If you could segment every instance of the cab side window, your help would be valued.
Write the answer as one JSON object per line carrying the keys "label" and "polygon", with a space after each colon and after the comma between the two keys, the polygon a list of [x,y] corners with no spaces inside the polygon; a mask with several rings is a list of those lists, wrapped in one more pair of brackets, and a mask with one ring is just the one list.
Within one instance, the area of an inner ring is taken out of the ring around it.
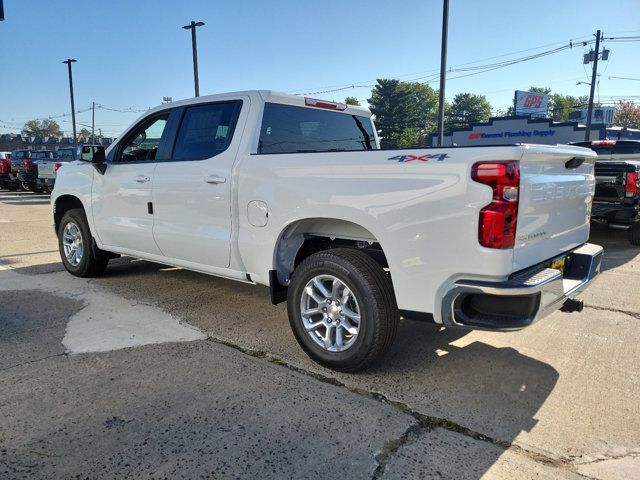
{"label": "cab side window", "polygon": [[145,122],[137,128],[125,139],[123,148],[120,155],[119,162],[138,161],[151,161],[155,160],[159,145],[169,117],[169,112],[154,117]]}
{"label": "cab side window", "polygon": [[234,101],[192,106],[186,108],[178,134],[172,159],[177,160],[200,160],[214,157],[227,149],[231,141],[235,124],[241,105],[241,101]]}

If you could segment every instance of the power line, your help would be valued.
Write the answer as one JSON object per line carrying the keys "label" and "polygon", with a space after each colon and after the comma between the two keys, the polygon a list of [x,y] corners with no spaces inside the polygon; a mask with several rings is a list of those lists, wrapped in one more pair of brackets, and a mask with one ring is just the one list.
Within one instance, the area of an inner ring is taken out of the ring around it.
{"label": "power line", "polygon": [[[568,43],[566,41],[560,42],[556,42],[498,55],[459,64],[452,67],[448,72],[458,71],[457,69],[463,67],[485,61],[495,59],[548,47],[560,45],[562,49],[567,48],[576,47],[583,44],[593,43],[593,39],[584,41],[581,39],[590,38],[590,35],[583,35],[583,36],[571,38]],[[374,85],[368,85],[377,79],[364,80],[366,81],[354,82],[347,84],[340,84],[321,87],[310,88],[305,90],[319,90],[316,92],[302,92],[302,88],[294,94],[305,95],[323,93],[328,93],[345,90],[351,88],[364,88]],[[434,73],[439,71],[438,68],[426,71],[409,74],[395,75],[394,78],[400,78],[427,73]],[[429,75],[410,79],[409,81],[413,81],[431,77],[435,75]],[[474,67],[481,68],[484,66]],[[543,54],[546,52],[539,52]]]}
{"label": "power line", "polygon": [[640,78],[621,77],[617,76],[609,76],[606,78],[611,79],[629,80],[632,81],[640,81]]}

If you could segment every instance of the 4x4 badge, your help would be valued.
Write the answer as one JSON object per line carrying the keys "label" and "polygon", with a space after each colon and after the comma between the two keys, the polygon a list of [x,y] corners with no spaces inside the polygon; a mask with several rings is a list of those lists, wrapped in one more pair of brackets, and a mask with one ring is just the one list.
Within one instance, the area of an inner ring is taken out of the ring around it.
{"label": "4x4 badge", "polygon": [[442,161],[450,156],[445,153],[440,154],[436,153],[433,154],[426,154],[421,156],[411,155],[400,155],[388,158],[389,161],[394,161],[403,163],[407,163],[413,161],[428,162],[430,158],[438,161]]}

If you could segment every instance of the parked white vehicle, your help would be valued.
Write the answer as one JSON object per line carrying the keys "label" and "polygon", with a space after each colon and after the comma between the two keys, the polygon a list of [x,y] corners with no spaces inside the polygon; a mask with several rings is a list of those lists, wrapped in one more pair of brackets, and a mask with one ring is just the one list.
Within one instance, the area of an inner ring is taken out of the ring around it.
{"label": "parked white vehicle", "polygon": [[430,319],[447,327],[511,330],[521,328],[561,307],[566,311],[580,310],[583,304],[574,298],[599,272],[602,248],[588,243],[591,204],[595,186],[593,168],[596,154],[580,147],[526,145],[379,150],[377,134],[367,109],[267,91],[248,91],[186,100],[155,108],[138,119],[106,152],[98,149],[91,162],[74,161],[59,171],[52,198],[54,224],[65,269],[77,276],[99,275],[114,255],[123,254],[241,281],[270,286],[273,304],[287,299],[290,324],[300,345],[316,361],[336,370],[353,371],[367,366],[392,344],[400,318]]}

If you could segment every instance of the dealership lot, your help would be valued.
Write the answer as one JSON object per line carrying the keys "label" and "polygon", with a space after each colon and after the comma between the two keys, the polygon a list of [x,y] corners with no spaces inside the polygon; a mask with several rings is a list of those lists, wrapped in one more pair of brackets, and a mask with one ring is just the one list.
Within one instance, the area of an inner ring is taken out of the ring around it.
{"label": "dealership lot", "polygon": [[628,245],[625,232],[594,227],[591,242],[605,246],[604,272],[584,296],[586,308],[581,314],[555,314],[518,333],[446,331],[425,323],[403,321],[394,348],[377,367],[356,375],[337,374],[313,364],[298,347],[289,328],[285,305],[271,306],[267,290],[126,257],[112,262],[105,276],[85,281],[63,272],[52,230],[47,196],[0,191],[0,381],[0,474],[11,478],[147,476],[151,477],[372,478],[640,478],[640,347],[639,250]]}

